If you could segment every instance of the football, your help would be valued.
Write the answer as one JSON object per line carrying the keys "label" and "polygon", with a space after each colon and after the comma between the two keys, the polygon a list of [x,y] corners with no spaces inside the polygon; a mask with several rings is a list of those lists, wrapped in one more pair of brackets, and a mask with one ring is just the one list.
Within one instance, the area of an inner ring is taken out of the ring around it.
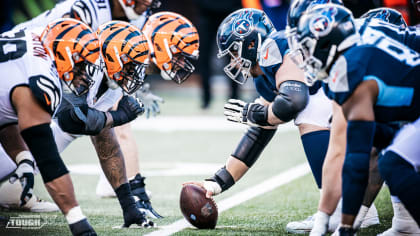
{"label": "football", "polygon": [[181,191],[180,202],[180,207],[183,214],[186,219],[194,226],[200,229],[214,229],[216,225],[218,217],[218,211],[217,206],[213,199],[214,198],[206,198],[205,193],[206,192],[202,187],[192,184],[188,184],[183,187]]}

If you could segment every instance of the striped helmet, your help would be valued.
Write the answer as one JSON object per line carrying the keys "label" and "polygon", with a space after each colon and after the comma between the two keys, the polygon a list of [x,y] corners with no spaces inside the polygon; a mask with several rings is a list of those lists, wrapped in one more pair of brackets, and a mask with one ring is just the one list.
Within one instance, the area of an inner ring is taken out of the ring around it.
{"label": "striped helmet", "polygon": [[115,82],[126,92],[130,94],[136,91],[143,83],[146,76],[145,71],[149,60],[148,58],[149,50],[146,38],[143,33],[139,31],[136,27],[126,22],[120,21],[111,21],[100,26],[97,31],[99,39],[102,57],[105,63],[107,78]]}
{"label": "striped helmet", "polygon": [[161,71],[161,76],[165,79],[174,81],[179,84],[187,79],[195,69],[189,59],[197,60],[199,55],[199,37],[196,29],[190,21],[181,15],[171,12],[160,12],[150,16],[143,29],[149,43],[150,53],[151,58],[154,63]]}
{"label": "striped helmet", "polygon": [[87,92],[92,84],[94,83],[91,77],[92,69],[99,69],[99,43],[96,35],[89,26],[79,21],[68,18],[61,19],[58,19],[48,24],[41,35],[41,40],[47,52],[54,61],[59,77],[70,89],[74,93],[79,96]]}

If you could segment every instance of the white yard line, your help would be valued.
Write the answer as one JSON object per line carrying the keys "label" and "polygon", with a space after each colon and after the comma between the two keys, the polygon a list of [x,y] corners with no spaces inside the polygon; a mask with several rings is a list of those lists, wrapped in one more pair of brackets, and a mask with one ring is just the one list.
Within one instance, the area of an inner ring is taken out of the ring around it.
{"label": "white yard line", "polygon": [[[238,130],[240,131],[245,130],[248,126],[241,124],[227,121],[225,117],[221,116],[212,116],[204,115],[202,116],[162,116],[154,117],[147,119],[143,117],[140,117],[131,123],[134,130],[144,130],[164,132],[183,131],[234,131]],[[292,122],[278,126],[278,131],[284,131],[297,130]]]}
{"label": "white yard line", "polygon": [[[246,189],[240,192],[217,203],[219,212],[220,213],[231,208],[251,199],[273,190],[292,181],[305,175],[310,172],[309,164],[305,163],[294,167],[271,178],[263,182],[252,187]],[[182,230],[190,226],[190,225],[185,219],[181,219],[169,225],[160,227],[162,229],[149,233],[144,236],[165,236],[173,234]]]}

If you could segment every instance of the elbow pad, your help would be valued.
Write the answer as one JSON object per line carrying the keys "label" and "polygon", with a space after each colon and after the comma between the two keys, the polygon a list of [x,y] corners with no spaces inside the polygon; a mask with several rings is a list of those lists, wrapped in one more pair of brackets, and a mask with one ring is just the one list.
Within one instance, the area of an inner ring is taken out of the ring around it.
{"label": "elbow pad", "polygon": [[308,103],[309,97],[309,91],[307,85],[302,82],[298,81],[284,81],[280,86],[279,91],[279,95],[277,95],[272,105],[272,111],[276,116],[276,117],[285,122],[287,122],[295,118],[298,114],[300,112],[305,108]]}
{"label": "elbow pad", "polygon": [[106,125],[106,117],[105,113],[88,107],[87,105],[81,105],[83,106],[74,107],[70,109],[63,111],[57,114],[58,122],[63,131],[73,134],[98,135]]}
{"label": "elbow pad", "polygon": [[250,127],[246,132],[239,143],[235,151],[231,155],[236,158],[242,161],[246,166],[251,167],[259,157],[262,152],[266,146],[270,141],[274,135],[276,131],[275,129],[265,129],[258,127]]}

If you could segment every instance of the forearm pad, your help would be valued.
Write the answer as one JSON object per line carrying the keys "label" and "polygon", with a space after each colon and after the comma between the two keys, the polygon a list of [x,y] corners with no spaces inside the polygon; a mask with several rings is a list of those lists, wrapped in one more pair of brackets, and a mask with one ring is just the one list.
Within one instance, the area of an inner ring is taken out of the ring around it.
{"label": "forearm pad", "polygon": [[71,109],[65,110],[57,114],[58,122],[62,130],[66,132],[74,134],[97,135],[102,131],[106,124],[106,117],[105,112],[99,111],[95,109],[91,108],[86,105],[78,106]]}
{"label": "forearm pad", "polygon": [[42,177],[45,184],[68,173],[67,169],[59,154],[57,147],[55,143],[52,131],[50,127],[49,123],[31,127],[21,131],[21,135],[26,143],[36,162]]}
{"label": "forearm pad", "polygon": [[279,91],[279,95],[277,95],[272,105],[272,111],[276,116],[276,117],[285,122],[287,122],[295,118],[298,114],[300,112],[305,108],[308,102],[309,98],[309,91],[307,86],[303,82],[297,81],[284,81],[280,86]]}
{"label": "forearm pad", "polygon": [[206,181],[212,181],[217,182],[220,186],[222,190],[222,192],[228,189],[235,184],[235,182],[232,176],[227,170],[225,167],[223,167],[217,171],[213,177],[206,179]]}
{"label": "forearm pad", "polygon": [[235,150],[231,155],[236,158],[242,161],[246,166],[251,167],[259,157],[262,152],[266,146],[270,141],[274,135],[276,131],[275,129],[265,129],[258,127],[250,127],[246,132],[240,141]]}

